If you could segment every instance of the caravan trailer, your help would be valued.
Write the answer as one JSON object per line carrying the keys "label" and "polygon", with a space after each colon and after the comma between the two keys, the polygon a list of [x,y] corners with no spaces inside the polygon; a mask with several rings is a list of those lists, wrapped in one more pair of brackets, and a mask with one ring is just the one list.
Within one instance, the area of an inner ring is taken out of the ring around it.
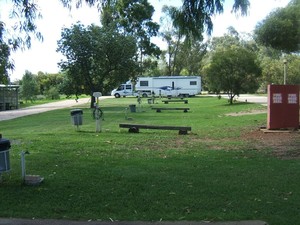
{"label": "caravan trailer", "polygon": [[201,77],[197,76],[163,76],[159,77],[139,77],[136,83],[135,87],[135,91],[140,92],[143,97],[147,97],[153,94],[156,96],[160,96],[177,97],[177,96],[184,97],[194,96],[201,93]]}
{"label": "caravan trailer", "polygon": [[179,96],[184,97],[194,96],[201,93],[201,77],[197,76],[163,76],[159,77],[140,77],[137,79],[135,88],[130,81],[129,81],[124,84],[122,84],[111,92],[111,95],[117,97],[115,98],[130,96],[138,96],[139,94],[143,97],[149,97],[153,95],[158,96],[175,97]]}

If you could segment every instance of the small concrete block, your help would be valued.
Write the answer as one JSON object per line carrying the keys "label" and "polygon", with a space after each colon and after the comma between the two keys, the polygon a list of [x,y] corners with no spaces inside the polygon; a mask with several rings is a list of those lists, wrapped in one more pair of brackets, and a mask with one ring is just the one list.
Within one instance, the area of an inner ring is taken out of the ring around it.
{"label": "small concrete block", "polygon": [[37,186],[41,184],[39,183],[42,183],[44,179],[44,178],[38,175],[26,175],[25,178],[24,183],[27,185],[33,186]]}

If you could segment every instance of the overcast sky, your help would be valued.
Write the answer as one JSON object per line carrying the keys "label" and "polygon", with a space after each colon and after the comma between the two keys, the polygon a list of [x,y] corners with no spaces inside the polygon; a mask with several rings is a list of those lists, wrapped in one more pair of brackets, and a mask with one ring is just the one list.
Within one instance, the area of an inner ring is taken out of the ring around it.
{"label": "overcast sky", "polygon": [[[61,30],[64,27],[69,27],[78,21],[86,25],[93,23],[99,25],[99,13],[96,8],[97,7],[91,8],[84,6],[79,9],[75,9],[70,12],[68,9],[62,7],[58,0],[37,0],[41,10],[43,18],[37,22],[38,28],[44,36],[44,42],[34,41],[32,42],[32,46],[30,50],[16,52],[12,54],[15,64],[15,71],[11,75],[11,81],[21,79],[25,71],[28,70],[35,74],[39,71],[47,73],[53,73],[60,72],[56,64],[62,59],[62,55],[56,52],[57,42],[60,38]],[[226,33],[229,26],[233,26],[238,32],[243,33],[241,32],[251,33],[254,29],[256,24],[267,16],[270,12],[279,7],[284,7],[288,4],[289,0],[250,0],[251,5],[248,17],[241,17],[231,13],[231,9],[233,4],[233,0],[225,0],[226,2],[223,14],[214,17],[214,30],[212,36],[221,36]],[[153,19],[154,21],[159,22],[160,14],[162,5],[166,5],[181,6],[181,0],[148,0],[156,9]],[[11,0],[0,0],[0,20],[6,22],[6,25],[9,25],[8,15],[9,9],[7,2]],[[162,47],[164,46],[161,41],[156,39],[155,42]]]}

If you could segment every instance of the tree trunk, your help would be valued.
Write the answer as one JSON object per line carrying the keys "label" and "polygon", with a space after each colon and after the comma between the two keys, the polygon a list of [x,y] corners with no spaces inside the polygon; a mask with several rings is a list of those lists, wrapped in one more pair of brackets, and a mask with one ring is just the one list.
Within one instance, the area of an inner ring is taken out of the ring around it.
{"label": "tree trunk", "polygon": [[93,95],[92,93],[91,96],[91,102],[90,100],[91,104],[90,102],[90,108],[94,108],[95,106],[95,101],[96,101],[94,96]]}

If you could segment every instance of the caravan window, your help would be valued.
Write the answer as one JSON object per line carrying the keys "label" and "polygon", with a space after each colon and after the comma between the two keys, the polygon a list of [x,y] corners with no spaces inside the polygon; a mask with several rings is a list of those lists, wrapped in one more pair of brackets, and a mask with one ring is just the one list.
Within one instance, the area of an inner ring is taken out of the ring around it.
{"label": "caravan window", "polygon": [[140,81],[140,86],[148,86],[148,81]]}
{"label": "caravan window", "polygon": [[126,90],[131,90],[131,85],[126,85]]}
{"label": "caravan window", "polygon": [[190,81],[190,85],[197,85],[197,81]]}

